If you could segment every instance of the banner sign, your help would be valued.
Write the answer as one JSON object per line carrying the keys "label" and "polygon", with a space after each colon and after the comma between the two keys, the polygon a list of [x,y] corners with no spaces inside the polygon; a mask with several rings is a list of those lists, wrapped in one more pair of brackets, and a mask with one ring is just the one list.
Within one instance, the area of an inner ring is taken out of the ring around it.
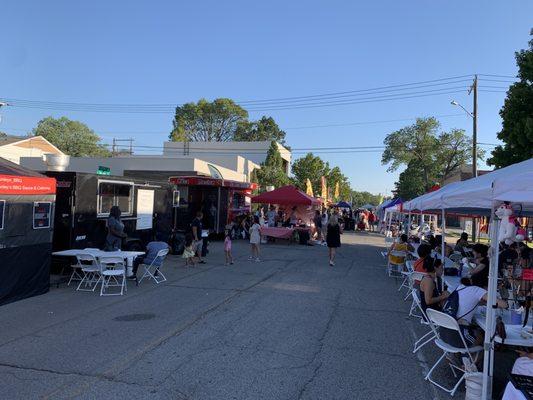
{"label": "banner sign", "polygon": [[28,195],[51,194],[56,194],[56,180],[53,178],[28,177],[9,175],[0,175],[0,194]]}
{"label": "banner sign", "polygon": [[207,186],[224,187],[238,189],[255,189],[259,186],[254,183],[242,182],[227,180],[210,178],[196,177],[170,177],[169,179],[170,183],[177,185],[192,186],[198,185],[199,186]]}

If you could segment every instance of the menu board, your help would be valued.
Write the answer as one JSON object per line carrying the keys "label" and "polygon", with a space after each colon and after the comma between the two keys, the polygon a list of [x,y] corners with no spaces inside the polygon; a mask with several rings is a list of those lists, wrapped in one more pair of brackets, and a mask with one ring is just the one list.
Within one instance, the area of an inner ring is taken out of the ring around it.
{"label": "menu board", "polygon": [[153,219],[154,199],[154,190],[147,190],[139,189],[137,195],[137,230],[150,229],[152,228]]}
{"label": "menu board", "polygon": [[51,202],[34,202],[33,213],[33,229],[37,229],[50,228],[51,224]]}

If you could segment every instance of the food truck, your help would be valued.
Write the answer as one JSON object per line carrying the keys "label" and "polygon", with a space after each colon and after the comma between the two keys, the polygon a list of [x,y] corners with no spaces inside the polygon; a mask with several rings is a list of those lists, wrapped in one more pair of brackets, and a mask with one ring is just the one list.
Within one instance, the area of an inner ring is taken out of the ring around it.
{"label": "food truck", "polygon": [[226,226],[240,216],[251,213],[251,200],[252,191],[258,187],[255,183],[241,182],[215,178],[195,176],[178,176],[169,178],[169,182],[173,185],[175,210],[175,230],[186,231],[198,211],[202,211],[204,215],[203,224],[205,229],[215,234],[223,234]]}
{"label": "food truck", "polygon": [[119,206],[122,212],[121,219],[125,226],[125,232],[128,236],[123,245],[124,250],[142,250],[148,242],[154,239],[156,231],[163,236],[163,240],[168,240],[171,234],[173,225],[172,188],[167,182],[154,182],[135,177],[121,177],[75,172],[58,172],[48,171],[45,175],[55,178],[57,183],[56,200],[56,209],[54,221],[55,227],[53,235],[53,250],[57,251],[74,248],[104,248],[107,231],[106,223],[112,206]]}

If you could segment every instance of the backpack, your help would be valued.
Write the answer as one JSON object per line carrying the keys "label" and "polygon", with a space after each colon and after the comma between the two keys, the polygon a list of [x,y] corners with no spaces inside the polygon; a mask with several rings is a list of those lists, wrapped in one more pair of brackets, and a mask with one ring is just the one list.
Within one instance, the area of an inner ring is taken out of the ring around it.
{"label": "backpack", "polygon": [[464,316],[464,315],[458,318],[457,315],[458,310],[459,306],[459,297],[458,293],[459,291],[464,289],[465,287],[460,288],[462,289],[457,289],[457,288],[451,293],[447,299],[447,300],[442,309],[442,312],[448,315],[449,315],[455,319],[458,320]]}

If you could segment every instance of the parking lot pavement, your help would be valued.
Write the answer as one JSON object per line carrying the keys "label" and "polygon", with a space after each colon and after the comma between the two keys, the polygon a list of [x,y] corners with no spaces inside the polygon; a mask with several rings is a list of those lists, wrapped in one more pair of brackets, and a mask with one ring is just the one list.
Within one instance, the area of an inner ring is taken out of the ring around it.
{"label": "parking lot pavement", "polygon": [[[384,239],[377,235],[345,233],[335,268],[328,267],[326,247],[277,244],[263,245],[261,263],[248,261],[248,244],[234,241],[235,266],[223,266],[222,243],[211,243],[207,264],[185,269],[182,258],[170,256],[163,267],[169,281],[159,285],[144,281],[138,288],[131,284],[125,296],[101,297],[96,293],[76,292],[73,287],[52,288],[48,294],[0,307],[0,381],[5,399],[391,399],[422,399],[447,398],[423,379],[424,372],[438,354],[431,349],[412,355],[414,336],[423,332],[418,323],[407,317],[408,305],[397,291],[397,281],[386,277],[379,251]],[[451,380],[444,371],[443,380]]]}

